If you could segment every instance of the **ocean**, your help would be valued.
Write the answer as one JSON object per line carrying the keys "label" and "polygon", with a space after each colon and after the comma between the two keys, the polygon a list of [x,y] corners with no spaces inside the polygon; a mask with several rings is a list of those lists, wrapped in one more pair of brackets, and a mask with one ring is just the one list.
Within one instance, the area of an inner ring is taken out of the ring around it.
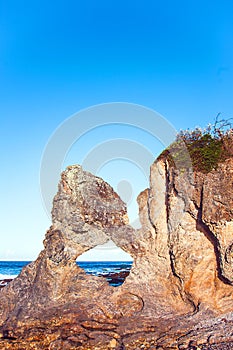
{"label": "ocean", "polygon": [[[87,274],[91,274],[97,276],[101,276],[105,277],[109,284],[116,287],[122,284],[129,273],[130,269],[132,265],[132,262],[118,261],[108,262],[110,261],[99,261],[101,262],[91,261],[83,262],[79,261],[77,264],[84,269]],[[0,261],[0,280],[9,279],[15,278],[21,271],[24,266],[31,262],[29,261]]]}

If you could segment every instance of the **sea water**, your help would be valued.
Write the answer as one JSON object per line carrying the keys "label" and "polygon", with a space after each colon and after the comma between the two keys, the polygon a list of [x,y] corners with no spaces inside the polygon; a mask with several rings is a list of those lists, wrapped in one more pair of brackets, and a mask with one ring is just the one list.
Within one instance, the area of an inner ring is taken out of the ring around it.
{"label": "sea water", "polygon": [[[77,264],[84,269],[87,274],[91,274],[97,276],[103,276],[116,273],[120,273],[126,271],[130,271],[131,265],[132,267],[132,262],[118,261],[111,262],[107,261],[90,261],[84,262],[79,261]],[[5,279],[11,278],[15,278],[21,271],[23,267],[30,263],[30,261],[0,261],[0,280]],[[107,279],[109,284],[115,286],[123,283],[111,283],[111,279]]]}

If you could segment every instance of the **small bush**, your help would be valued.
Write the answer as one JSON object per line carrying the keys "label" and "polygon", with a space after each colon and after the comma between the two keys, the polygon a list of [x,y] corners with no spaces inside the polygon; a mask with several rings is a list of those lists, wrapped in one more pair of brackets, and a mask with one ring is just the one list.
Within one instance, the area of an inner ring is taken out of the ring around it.
{"label": "small bush", "polygon": [[213,125],[208,125],[207,129],[196,128],[193,130],[184,130],[180,131],[174,143],[162,153],[160,157],[166,157],[171,164],[180,170],[189,168],[192,166],[194,170],[204,172],[202,173],[207,173],[214,169],[216,169],[219,163],[232,156],[233,156],[233,131],[230,119],[226,120],[225,119],[219,120],[220,114],[218,114]]}

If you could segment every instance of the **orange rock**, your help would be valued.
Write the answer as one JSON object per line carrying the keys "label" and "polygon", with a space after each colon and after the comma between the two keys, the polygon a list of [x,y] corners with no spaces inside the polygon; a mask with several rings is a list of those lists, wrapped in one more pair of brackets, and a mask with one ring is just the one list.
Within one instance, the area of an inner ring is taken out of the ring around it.
{"label": "orange rock", "polygon": [[[57,194],[54,199],[52,214],[53,222],[45,237],[43,250],[35,261],[24,268],[19,276],[0,291],[0,349],[70,349],[91,350],[112,348],[134,350],[142,346],[146,349],[188,349],[194,344],[197,349],[207,347],[210,342],[214,349],[222,349],[226,346],[233,346],[232,330],[233,316],[233,183],[233,158],[228,159],[208,174],[193,173],[189,170],[180,172],[169,165],[165,156],[156,161],[151,167],[150,188],[142,192],[138,198],[142,229],[136,230],[129,226],[126,207],[112,187],[99,178],[85,171],[79,166],[72,166],[63,171]],[[134,260],[130,273],[123,284],[116,288],[110,286],[104,278],[88,275],[76,265],[76,258],[84,252],[100,244],[104,244],[110,239],[118,246],[130,254]]]}

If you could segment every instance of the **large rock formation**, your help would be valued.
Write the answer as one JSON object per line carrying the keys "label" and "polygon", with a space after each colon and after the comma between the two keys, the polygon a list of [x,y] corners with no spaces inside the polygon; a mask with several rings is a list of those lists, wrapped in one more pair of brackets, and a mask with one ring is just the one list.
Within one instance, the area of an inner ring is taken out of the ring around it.
{"label": "large rock formation", "polygon": [[[54,199],[52,215],[53,223],[44,240],[44,249],[40,254],[36,261],[25,267],[20,275],[0,291],[0,349],[122,349],[233,349],[233,270],[233,158],[228,159],[215,170],[207,174],[189,171],[179,171],[170,165],[166,157],[160,157],[151,167],[150,188],[142,192],[138,198],[140,218],[142,226],[138,231],[128,225],[126,206],[110,186],[101,179],[86,172],[79,166],[69,167],[62,175],[57,194]],[[111,240],[118,246],[130,254],[134,260],[131,271],[123,285],[116,288],[110,286],[104,278],[88,275],[76,265],[76,258],[87,250]]]}

